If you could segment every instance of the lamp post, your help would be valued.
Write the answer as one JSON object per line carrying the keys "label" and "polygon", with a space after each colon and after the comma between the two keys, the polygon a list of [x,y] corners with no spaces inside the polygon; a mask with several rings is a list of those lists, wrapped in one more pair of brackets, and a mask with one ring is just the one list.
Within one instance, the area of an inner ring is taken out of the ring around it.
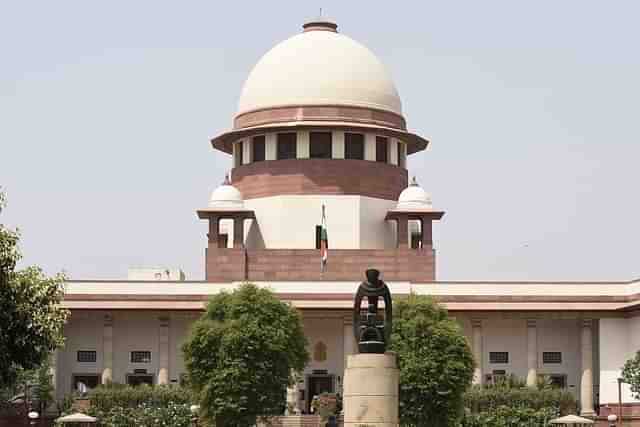
{"label": "lamp post", "polygon": [[30,421],[30,425],[33,426],[35,426],[37,421],[36,421],[39,417],[39,413],[36,411],[29,411],[27,415]]}
{"label": "lamp post", "polygon": [[198,427],[198,414],[200,407],[199,405],[191,405],[190,407],[190,411],[192,415],[191,421],[192,421],[194,427]]}
{"label": "lamp post", "polygon": [[615,427],[618,418],[617,415],[613,414],[609,414],[607,418],[610,427]]}

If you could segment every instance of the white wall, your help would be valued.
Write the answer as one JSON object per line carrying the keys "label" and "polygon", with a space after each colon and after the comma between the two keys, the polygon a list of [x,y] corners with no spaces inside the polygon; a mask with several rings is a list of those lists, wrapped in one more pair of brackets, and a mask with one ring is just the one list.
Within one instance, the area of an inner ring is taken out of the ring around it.
{"label": "white wall", "polygon": [[[103,323],[104,313],[100,312],[91,312],[87,311],[83,312],[74,311],[64,328],[64,334],[66,339],[64,347],[58,351],[56,383],[56,395],[60,397],[71,392],[72,388],[72,374],[95,374],[100,375],[102,371],[103,361]],[[96,351],[96,363],[83,363],[77,362],[77,352],[83,350]]]}
{"label": "white wall", "polygon": [[392,201],[359,196],[341,195],[292,195],[290,196],[278,196],[247,200],[244,204],[246,208],[255,210],[256,220],[248,233],[246,244],[250,247],[258,248],[315,249],[315,226],[321,224],[322,204],[326,205],[326,216],[330,249],[379,249],[395,247],[395,227],[384,220],[387,211],[397,204]]}
{"label": "white wall", "polygon": [[[522,378],[526,378],[527,372],[527,341],[526,320],[522,319],[507,319],[491,318],[483,321],[483,374],[491,373],[494,370],[505,370],[507,374],[513,374]],[[505,351],[509,352],[509,363],[505,364],[493,364],[489,363],[489,352],[503,352]]]}
{"label": "white wall", "polygon": [[[113,382],[126,384],[126,374],[133,374],[135,369],[147,369],[148,374],[155,375],[154,383],[156,382],[159,366],[159,330],[161,313],[138,311],[113,312]],[[151,363],[130,363],[130,351],[151,351]]]}
{"label": "white wall", "polygon": [[170,330],[169,353],[169,383],[179,383],[181,375],[186,372],[182,349],[184,343],[188,337],[190,329],[194,322],[199,317],[199,313],[173,313],[170,318],[170,322],[169,326]]}
{"label": "white wall", "polygon": [[[600,404],[618,403],[618,385],[617,380],[620,376],[625,361],[633,357],[640,348],[640,317],[626,319],[620,318],[600,319],[600,343],[599,347],[600,353]],[[628,385],[622,384],[622,403],[635,402],[639,401],[632,398]]]}
{"label": "white wall", "polygon": [[[579,397],[581,360],[581,355],[580,340],[581,334],[579,321],[575,320],[548,319],[548,320],[537,320],[538,356],[538,374],[567,374],[567,388]],[[543,364],[543,352],[562,352],[562,364]],[[594,385],[598,382],[594,377]]]}
{"label": "white wall", "polygon": [[365,197],[361,197],[359,206],[360,228],[360,237],[359,248],[365,249],[380,248],[396,248],[397,225],[396,221],[385,221],[384,219],[388,211],[396,206],[396,202]]}
{"label": "white wall", "polygon": [[[482,321],[483,359],[483,375],[489,374],[494,370],[504,370],[526,380],[527,370],[527,336],[526,319],[520,315],[515,318],[506,318],[499,313],[489,315],[485,314],[480,317]],[[580,381],[580,337],[579,322],[574,319],[537,319],[537,339],[538,361],[537,369],[539,374],[567,374],[567,387],[578,396]],[[471,319],[478,316],[467,313],[455,313],[455,319],[461,326],[463,333],[472,345],[472,332]],[[489,364],[489,352],[509,351],[509,364]],[[562,353],[562,364],[543,364],[543,352],[553,352],[558,351]],[[596,378],[593,383],[598,383]]]}
{"label": "white wall", "polygon": [[[308,349],[310,356],[310,362],[305,369],[303,374],[304,378],[298,385],[298,390],[304,389],[308,390],[306,381],[308,375],[312,374],[314,370],[326,370],[328,375],[334,375],[334,391],[339,391],[344,375],[344,321],[342,317],[324,317],[320,314],[316,314],[311,317],[304,317],[304,331],[308,341]],[[314,360],[314,348],[320,341],[327,346],[326,361]],[[303,401],[299,401],[299,407],[304,408],[305,406]],[[305,398],[308,399],[313,396],[306,395]]]}
{"label": "white wall", "polygon": [[[343,325],[344,323],[342,318],[304,318],[304,331],[309,343],[308,350],[311,356],[310,364],[305,368],[305,373],[310,373],[314,370],[321,369],[325,369],[331,374],[342,376],[344,368],[343,363],[344,358],[343,349]],[[314,346],[321,340],[327,347],[327,357],[326,361],[318,361],[313,359]]]}
{"label": "white wall", "polygon": [[[179,382],[181,374],[185,372],[182,350],[182,346],[194,321],[200,316],[201,312],[180,312],[144,311],[117,311],[111,312],[113,323],[113,381],[117,383],[126,383],[126,373],[133,373],[134,369],[146,369],[149,374],[154,375],[156,383],[159,367],[159,349],[160,317],[169,317],[169,382]],[[73,374],[96,374],[100,376],[104,367],[103,347],[104,317],[107,312],[103,311],[74,311],[64,330],[66,345],[58,352],[56,385],[59,398],[71,391]],[[151,351],[151,363],[130,363],[130,351]],[[96,350],[96,363],[77,363],[77,354],[79,350]]]}

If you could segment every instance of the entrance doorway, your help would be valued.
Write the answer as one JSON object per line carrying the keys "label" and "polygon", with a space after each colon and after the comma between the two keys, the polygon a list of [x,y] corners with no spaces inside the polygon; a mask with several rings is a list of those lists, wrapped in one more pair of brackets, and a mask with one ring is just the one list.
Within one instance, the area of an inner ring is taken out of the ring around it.
{"label": "entrance doorway", "polygon": [[334,375],[308,375],[307,386],[306,413],[311,413],[311,403],[314,397],[315,396],[319,396],[325,392],[330,393],[334,392]]}

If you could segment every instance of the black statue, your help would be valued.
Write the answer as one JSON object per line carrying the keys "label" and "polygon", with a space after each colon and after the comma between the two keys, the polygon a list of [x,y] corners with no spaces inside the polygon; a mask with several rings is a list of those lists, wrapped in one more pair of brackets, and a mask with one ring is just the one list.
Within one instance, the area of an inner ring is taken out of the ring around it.
{"label": "black statue", "polygon": [[[353,319],[354,334],[357,342],[360,353],[384,353],[390,338],[392,325],[392,306],[391,295],[388,287],[383,281],[379,279],[380,273],[377,269],[369,269],[365,272],[367,280],[361,283],[357,291],[354,302]],[[384,320],[380,319],[378,313],[378,299],[382,297],[385,305]],[[366,316],[361,316],[361,307],[362,299],[366,297],[368,301]]]}

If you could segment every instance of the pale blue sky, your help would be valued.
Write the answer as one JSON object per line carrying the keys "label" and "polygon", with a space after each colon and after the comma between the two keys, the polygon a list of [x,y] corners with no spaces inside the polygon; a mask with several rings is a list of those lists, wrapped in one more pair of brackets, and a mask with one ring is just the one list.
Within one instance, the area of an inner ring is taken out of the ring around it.
{"label": "pale blue sky", "polygon": [[25,262],[41,264],[49,274],[64,269],[74,278],[125,278],[128,265],[162,265],[182,267],[190,279],[202,279],[206,225],[198,220],[194,210],[205,205],[211,190],[221,182],[230,159],[210,149],[209,138],[230,127],[242,83],[255,62],[274,44],[300,31],[301,23],[316,16],[320,7],[339,24],[339,30],[369,47],[389,67],[400,93],[409,128],[433,140],[429,151],[410,157],[409,169],[447,214],[435,228],[438,280],[629,280],[640,275],[640,24],[640,1],[467,1],[427,2],[299,1],[295,2],[133,1],[0,1],[0,183],[9,193],[9,206],[0,221],[22,229]]}

